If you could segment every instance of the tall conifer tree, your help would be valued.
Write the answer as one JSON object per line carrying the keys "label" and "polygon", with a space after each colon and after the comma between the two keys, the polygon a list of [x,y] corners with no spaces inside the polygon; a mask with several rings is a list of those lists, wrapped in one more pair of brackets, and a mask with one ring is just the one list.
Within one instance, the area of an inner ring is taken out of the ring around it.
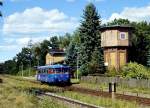
{"label": "tall conifer tree", "polygon": [[[85,9],[83,15],[83,19],[81,23],[81,25],[79,29],[79,32],[81,44],[79,50],[80,57],[79,55],[80,65],[82,67],[86,67],[83,65],[90,63],[90,62],[92,59],[92,54],[96,48],[97,49],[98,49],[100,56],[104,56],[103,55],[101,47],[100,33],[99,28],[100,30],[100,25],[101,21],[100,20],[100,16],[99,16],[95,6],[91,3],[89,4],[85,7]],[[103,65],[103,66],[98,66],[100,67],[104,67],[104,66],[104,64],[100,64],[98,65]],[[81,72],[83,71],[85,70],[81,70]],[[103,68],[102,70],[104,70]]]}

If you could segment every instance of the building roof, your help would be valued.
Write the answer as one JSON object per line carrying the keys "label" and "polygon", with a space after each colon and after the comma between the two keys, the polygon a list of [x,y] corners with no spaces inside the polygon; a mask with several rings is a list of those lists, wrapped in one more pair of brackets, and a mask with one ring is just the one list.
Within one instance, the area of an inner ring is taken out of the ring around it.
{"label": "building roof", "polygon": [[129,29],[133,29],[133,27],[129,25],[112,25],[108,26],[104,26],[100,27],[100,30],[112,29],[125,28]]}
{"label": "building roof", "polygon": [[51,49],[49,52],[49,54],[53,55],[56,54],[65,54],[64,50],[55,49]]}

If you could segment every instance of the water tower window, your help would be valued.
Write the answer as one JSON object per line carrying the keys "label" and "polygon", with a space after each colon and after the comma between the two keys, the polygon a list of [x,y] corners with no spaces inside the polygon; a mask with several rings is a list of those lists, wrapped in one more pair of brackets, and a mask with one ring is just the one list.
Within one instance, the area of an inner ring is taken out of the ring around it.
{"label": "water tower window", "polygon": [[120,39],[122,40],[126,39],[126,33],[122,32],[120,34]]}

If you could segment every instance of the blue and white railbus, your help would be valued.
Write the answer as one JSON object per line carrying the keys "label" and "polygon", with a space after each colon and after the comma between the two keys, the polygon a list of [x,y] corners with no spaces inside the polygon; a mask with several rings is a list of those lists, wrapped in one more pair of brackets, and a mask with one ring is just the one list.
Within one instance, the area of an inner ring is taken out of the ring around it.
{"label": "blue and white railbus", "polygon": [[60,65],[62,64],[58,64],[54,65],[42,66],[37,67],[37,72],[38,70],[37,76],[37,80],[44,83],[52,83],[57,84],[61,83],[66,84],[70,84],[70,66]]}

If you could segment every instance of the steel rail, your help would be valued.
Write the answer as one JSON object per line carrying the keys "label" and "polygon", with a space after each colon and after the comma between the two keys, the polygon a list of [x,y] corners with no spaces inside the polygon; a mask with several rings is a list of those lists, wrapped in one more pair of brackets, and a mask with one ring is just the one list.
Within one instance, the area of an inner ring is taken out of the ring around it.
{"label": "steel rail", "polygon": [[55,93],[45,92],[47,93],[41,92],[40,93],[39,91],[35,93],[38,94],[40,94],[40,98],[39,95],[37,95],[38,97],[38,98],[42,99],[41,96],[46,96],[50,97],[54,99],[56,99],[60,101],[66,102],[73,105],[79,106],[81,108],[105,108],[103,107],[98,106],[91,104],[90,104],[77,100],[62,96],[54,94]]}

